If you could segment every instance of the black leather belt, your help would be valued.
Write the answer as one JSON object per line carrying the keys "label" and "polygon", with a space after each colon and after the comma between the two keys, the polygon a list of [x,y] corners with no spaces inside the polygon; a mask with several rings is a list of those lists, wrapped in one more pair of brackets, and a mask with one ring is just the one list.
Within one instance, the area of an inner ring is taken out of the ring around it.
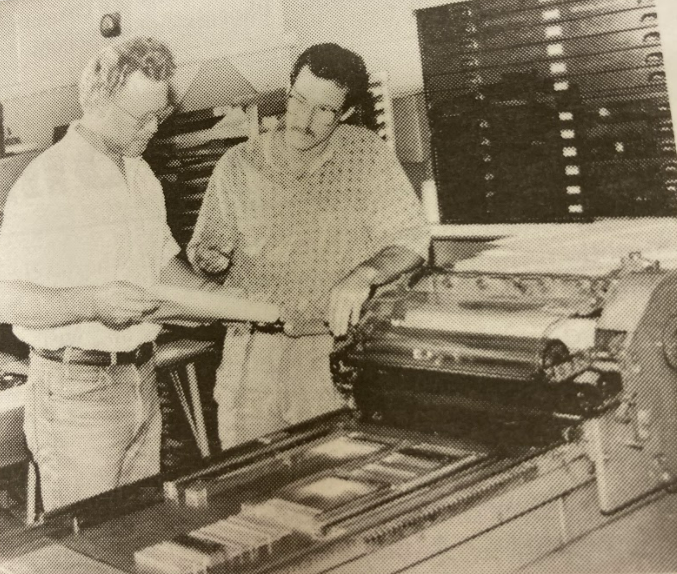
{"label": "black leather belt", "polygon": [[43,358],[57,362],[106,367],[116,365],[124,365],[133,364],[139,366],[145,363],[153,357],[154,346],[152,342],[148,342],[141,345],[135,350],[128,352],[110,352],[91,350],[86,350],[75,347],[66,347],[55,350],[36,348],[32,348],[33,352]]}

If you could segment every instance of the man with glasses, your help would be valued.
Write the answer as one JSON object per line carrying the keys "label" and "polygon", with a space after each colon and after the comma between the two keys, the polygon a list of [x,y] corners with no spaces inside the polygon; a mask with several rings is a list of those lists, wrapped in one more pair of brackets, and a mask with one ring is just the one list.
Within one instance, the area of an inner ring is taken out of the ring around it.
{"label": "man with glasses", "polygon": [[[83,117],[72,124],[62,140],[31,162],[9,193],[0,239],[0,276],[12,287],[17,303],[44,298],[60,306],[61,311],[45,310],[43,319],[13,310],[15,334],[32,347],[25,405],[25,430],[28,445],[39,468],[44,508],[50,510],[160,472],[160,419],[152,345],[161,327],[147,320],[159,304],[148,291],[161,280],[199,288],[206,282],[175,257],[180,251],[167,226],[162,188],[141,155],[163,119],[169,114],[169,83],[176,66],[167,46],[151,38],[138,38],[104,48],[87,65],[78,84]],[[74,304],[72,296],[81,304],[70,320],[66,315]]]}
{"label": "man with glasses", "polygon": [[391,149],[368,128],[375,128],[375,112],[366,69],[361,56],[334,44],[322,44],[310,47],[299,57],[292,72],[286,112],[282,128],[228,150],[214,170],[187,254],[196,267],[211,275],[225,274],[225,285],[242,289],[251,297],[265,298],[285,308],[286,333],[228,331],[214,395],[219,405],[219,436],[225,448],[343,406],[331,382],[329,359],[333,336],[344,337],[350,324],[358,321],[362,306],[374,289],[421,263],[427,254],[429,236],[417,197]]}

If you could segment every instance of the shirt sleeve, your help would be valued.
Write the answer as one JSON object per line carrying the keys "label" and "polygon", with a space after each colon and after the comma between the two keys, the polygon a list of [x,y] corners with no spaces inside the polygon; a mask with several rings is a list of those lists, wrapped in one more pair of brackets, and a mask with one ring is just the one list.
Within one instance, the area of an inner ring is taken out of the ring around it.
{"label": "shirt sleeve", "polygon": [[162,240],[160,258],[161,258],[160,269],[162,269],[168,265],[171,260],[181,253],[181,248],[175,239],[171,230],[167,222],[167,216],[165,204],[161,186],[158,181],[160,193],[160,201],[159,203],[162,214],[162,227],[161,225]]}
{"label": "shirt sleeve", "polygon": [[79,266],[74,264],[72,257],[77,257],[81,263],[91,268],[92,281],[96,283],[100,270],[89,255],[88,245],[96,245],[97,236],[96,229],[74,225],[72,218],[74,209],[66,197],[54,190],[51,194],[42,177],[22,177],[15,184],[10,193],[4,209],[3,224],[0,233],[0,277],[4,280],[22,280],[55,287],[76,285],[82,283],[78,273]]}
{"label": "shirt sleeve", "polygon": [[172,259],[176,257],[181,252],[181,248],[174,238],[168,225],[165,224],[162,252],[162,259],[161,268],[166,267]]}
{"label": "shirt sleeve", "polygon": [[198,244],[203,243],[211,247],[215,247],[224,253],[231,253],[235,244],[237,229],[237,224],[231,198],[234,191],[234,171],[236,167],[232,153],[227,153],[216,165],[205,192],[199,214],[194,228],[192,237],[186,249],[189,261],[194,265],[195,248]]}
{"label": "shirt sleeve", "polygon": [[400,246],[421,256],[426,261],[428,257],[430,241],[430,231],[424,216],[421,204],[409,180],[392,150],[379,140],[374,155],[374,161],[370,168],[371,173],[369,179],[364,212],[365,222],[370,234],[375,254],[390,246]]}

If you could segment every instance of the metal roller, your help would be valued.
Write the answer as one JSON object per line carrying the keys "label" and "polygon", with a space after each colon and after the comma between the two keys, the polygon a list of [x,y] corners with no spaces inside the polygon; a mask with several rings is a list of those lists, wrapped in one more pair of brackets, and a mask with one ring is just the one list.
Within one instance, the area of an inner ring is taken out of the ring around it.
{"label": "metal roller", "polygon": [[449,311],[418,309],[406,313],[405,318],[375,327],[361,342],[359,351],[362,359],[376,361],[394,366],[405,366],[465,375],[528,381],[541,378],[546,369],[570,359],[568,346],[550,334],[561,320],[560,316],[539,312],[485,313],[456,309]]}

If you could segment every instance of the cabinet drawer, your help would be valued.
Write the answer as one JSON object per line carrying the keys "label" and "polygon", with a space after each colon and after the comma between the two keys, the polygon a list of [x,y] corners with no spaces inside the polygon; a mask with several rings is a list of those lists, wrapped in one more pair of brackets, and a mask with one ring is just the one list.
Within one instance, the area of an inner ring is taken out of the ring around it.
{"label": "cabinet drawer", "polygon": [[457,19],[462,22],[467,21],[466,28],[470,27],[470,31],[476,31],[480,34],[489,33],[510,33],[518,28],[536,26],[546,26],[576,20],[612,14],[616,14],[618,19],[623,19],[623,12],[642,9],[648,14],[655,13],[655,0],[645,1],[640,3],[636,0],[581,0],[573,2],[521,12],[511,12],[498,15],[491,15],[481,9],[473,11],[468,9],[471,15]]}
{"label": "cabinet drawer", "polygon": [[478,31],[473,33],[467,32],[463,34],[459,34],[447,39],[447,43],[456,45],[460,53],[474,53],[481,50],[490,50],[522,45],[544,43],[544,42],[555,43],[564,40],[634,29],[654,28],[657,23],[657,12],[652,8],[642,8],[575,20],[553,23],[541,23],[526,27],[507,30]]}
{"label": "cabinet drawer", "polygon": [[604,137],[589,138],[586,145],[586,161],[628,160],[647,159],[657,159],[662,158],[669,159],[675,157],[675,149],[674,142],[661,144],[648,134],[636,133],[638,134],[619,134],[616,138],[611,134]]}
{"label": "cabinet drawer", "polygon": [[645,9],[649,11],[655,7],[655,0],[578,0],[573,2],[554,4],[537,3],[528,7],[528,10],[511,11],[500,10],[479,2],[465,2],[432,8],[417,13],[421,44],[433,44],[447,41],[466,33],[479,35],[501,33],[510,34],[517,28],[536,26],[545,26],[573,20],[623,12],[635,9]]}
{"label": "cabinet drawer", "polygon": [[646,66],[646,67],[629,70],[603,72],[592,75],[579,76],[569,80],[553,81],[553,90],[563,93],[568,90],[575,89],[584,97],[593,96],[599,96],[606,93],[612,93],[620,91],[642,89],[656,87],[664,87],[666,82],[666,75],[663,66]]}
{"label": "cabinet drawer", "polygon": [[588,101],[581,109],[582,119],[586,125],[622,123],[636,121],[647,121],[670,120],[671,116],[669,102],[666,94],[657,95],[652,99],[633,99],[625,101],[605,101],[604,99]]}
{"label": "cabinet drawer", "polygon": [[592,191],[591,198],[591,206],[596,216],[606,217],[623,216],[660,216],[677,215],[677,201],[675,191],[675,175],[677,168],[676,163],[660,160],[636,160],[632,161],[612,161],[591,163],[587,168],[587,179],[589,187]]}
{"label": "cabinet drawer", "polygon": [[[506,66],[482,68],[474,70],[436,76],[432,76],[427,79],[427,88],[432,91],[471,87],[480,89],[484,86],[500,82],[506,74],[535,73],[542,78],[552,80],[574,78],[578,76],[584,76],[617,70],[639,69],[649,67],[657,70],[663,64],[663,56],[658,47],[652,46],[602,54],[597,57],[559,58],[548,61],[535,61]],[[658,81],[657,76],[651,76],[652,81]]]}
{"label": "cabinet drawer", "polygon": [[660,51],[660,35],[656,27],[648,29],[638,29],[573,39],[565,39],[555,42],[547,42],[492,51],[478,51],[473,54],[459,52],[456,44],[442,44],[421,47],[423,70],[425,76],[473,70],[481,68],[505,66],[597,54],[603,54],[603,58],[616,59],[612,52],[642,47],[653,47],[656,51]]}
{"label": "cabinet drawer", "polygon": [[[624,91],[642,90],[665,87],[666,77],[663,66],[646,66],[638,69],[598,72],[593,74],[559,78],[540,78],[542,84],[539,89],[546,93],[551,93],[567,105],[569,101],[575,101],[580,97],[592,97],[601,98],[608,94],[611,99]],[[505,71],[501,70],[490,73],[469,72],[435,77],[428,80],[426,87],[431,106],[436,107],[440,98],[435,96],[439,93],[443,99],[455,98],[463,95],[483,99],[482,92],[495,92],[503,89],[499,82]]]}
{"label": "cabinet drawer", "polygon": [[[481,2],[475,2],[476,7],[481,10],[483,14],[489,15],[500,14],[507,12],[540,9],[544,10],[561,9],[563,5],[571,0],[481,0]],[[648,7],[655,5],[655,0],[593,0],[584,2],[574,2],[579,6],[571,11],[584,15],[590,13],[585,10],[600,10],[613,11],[615,6],[622,5],[627,8]],[[588,8],[584,7],[587,5],[591,6]]]}

